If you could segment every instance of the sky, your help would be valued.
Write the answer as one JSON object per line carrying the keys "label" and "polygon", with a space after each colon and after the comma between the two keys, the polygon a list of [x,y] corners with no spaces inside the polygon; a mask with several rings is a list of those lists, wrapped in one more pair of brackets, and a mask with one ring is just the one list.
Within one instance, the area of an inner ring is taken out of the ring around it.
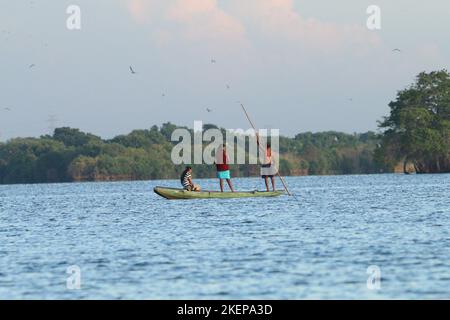
{"label": "sky", "polygon": [[[280,129],[282,135],[292,136],[300,132],[337,130],[350,133],[377,130],[377,121],[389,113],[388,103],[395,98],[397,92],[409,86],[420,72],[450,68],[450,2],[446,0],[413,1],[399,0],[327,0],[57,0],[0,0],[0,141],[14,137],[37,136],[49,133],[52,127],[70,126],[107,138],[167,122],[192,127],[196,119],[230,129],[250,127],[237,101],[244,104],[258,127]],[[369,30],[365,24],[369,16],[366,11],[371,4],[381,8],[381,30]],[[81,8],[81,30],[68,30],[66,23],[69,16],[66,11],[71,4]],[[130,72],[131,65],[137,74]]]}

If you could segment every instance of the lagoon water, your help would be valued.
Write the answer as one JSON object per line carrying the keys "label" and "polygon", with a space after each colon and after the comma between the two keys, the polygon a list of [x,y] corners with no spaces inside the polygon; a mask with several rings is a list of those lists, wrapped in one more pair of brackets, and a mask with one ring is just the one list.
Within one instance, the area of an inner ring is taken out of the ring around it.
{"label": "lagoon water", "polygon": [[[171,201],[160,198],[151,191],[155,185],[178,186],[178,181],[163,181],[0,186],[0,299],[302,299],[311,299],[450,298],[450,175],[379,175],[300,177],[287,178],[288,185],[297,196],[262,199]],[[381,273],[380,290],[367,286],[368,266],[377,266]],[[67,271],[73,264],[80,268],[80,290],[67,289],[67,278],[74,279]],[[263,185],[259,178],[233,180],[237,188],[253,190]],[[216,180],[200,180],[203,188],[217,188]]]}

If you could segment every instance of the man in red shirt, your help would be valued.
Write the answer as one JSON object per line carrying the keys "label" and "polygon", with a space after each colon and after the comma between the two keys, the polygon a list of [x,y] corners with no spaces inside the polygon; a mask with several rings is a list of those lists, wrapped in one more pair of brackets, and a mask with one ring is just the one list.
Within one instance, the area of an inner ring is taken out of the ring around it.
{"label": "man in red shirt", "polygon": [[229,164],[229,159],[226,150],[226,144],[224,144],[216,150],[216,162],[217,176],[220,182],[220,188],[222,193],[224,190],[223,182],[224,178],[226,180],[228,185],[232,192],[234,192],[233,186],[231,180],[229,167],[228,162]]}

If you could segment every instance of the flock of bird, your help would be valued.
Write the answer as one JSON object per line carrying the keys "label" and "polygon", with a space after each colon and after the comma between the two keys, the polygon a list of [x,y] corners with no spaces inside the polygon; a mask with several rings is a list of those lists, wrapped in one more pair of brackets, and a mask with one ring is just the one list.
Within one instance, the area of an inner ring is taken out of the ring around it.
{"label": "flock of bird", "polygon": [[[131,64],[129,67],[129,68],[130,73],[133,75],[139,74]],[[36,64],[33,63],[28,66],[28,69],[32,69],[36,67]],[[209,108],[205,108],[208,113],[213,112],[213,109]],[[11,111],[11,108],[8,107],[4,107],[3,110],[6,111]],[[215,59],[211,59],[211,63],[215,64],[216,62],[216,60]],[[231,88],[229,84],[227,84],[226,87],[229,90]],[[163,97],[167,96],[166,95],[164,92],[160,95]],[[3,30],[2,32],[4,33],[8,33],[7,31]]]}
{"label": "flock of bird", "polygon": [[[133,75],[134,75],[138,74],[132,65],[130,65],[129,68],[130,73]],[[213,109],[209,108],[206,108],[206,110],[208,113],[213,112]],[[211,59],[211,63],[214,64],[217,62],[215,59]],[[229,84],[227,84],[226,87],[226,89],[230,90],[231,88]],[[163,92],[161,96],[163,97],[167,96]],[[34,66],[33,64],[32,66]]]}
{"label": "flock of bird", "polygon": [[[129,65],[129,70],[132,75],[134,75],[138,74],[138,73],[132,65]],[[11,31],[6,30],[2,30],[1,33],[7,35],[11,35]],[[403,51],[398,48],[396,48],[392,50],[392,52],[397,53],[403,53],[401,52]],[[36,68],[36,65],[37,64],[33,63],[28,66],[29,70]],[[2,110],[5,111],[11,111],[13,110],[9,107],[3,107]],[[209,61],[213,64],[216,64],[217,62],[215,58],[213,58]],[[206,110],[208,113],[213,112],[213,109],[208,107]],[[227,91],[228,89],[229,91],[231,87],[228,83],[226,86]],[[164,98],[167,94],[163,93],[160,95]],[[347,99],[351,102],[353,102],[353,98],[351,98]],[[30,1],[30,5],[32,5],[35,3],[32,1]],[[46,44],[45,42],[45,46],[48,46],[47,42]]]}

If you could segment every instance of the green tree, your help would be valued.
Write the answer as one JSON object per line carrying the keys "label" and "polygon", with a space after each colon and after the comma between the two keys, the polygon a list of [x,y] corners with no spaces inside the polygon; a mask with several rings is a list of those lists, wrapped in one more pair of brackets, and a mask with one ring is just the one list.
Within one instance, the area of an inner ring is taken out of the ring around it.
{"label": "green tree", "polygon": [[59,128],[55,129],[53,136],[54,140],[63,142],[67,146],[74,146],[76,147],[84,145],[91,141],[95,141],[100,142],[101,138],[91,134],[82,132],[78,129],[75,129],[67,127],[62,127],[64,128]]}
{"label": "green tree", "polygon": [[450,172],[450,74],[445,70],[419,74],[415,83],[409,88],[399,92],[396,100],[390,103],[390,115],[379,124],[380,128],[384,130],[382,146],[378,152],[377,158],[381,159],[386,163],[390,163],[403,160],[406,171],[406,163],[411,162],[414,166],[417,173],[431,173]]}

